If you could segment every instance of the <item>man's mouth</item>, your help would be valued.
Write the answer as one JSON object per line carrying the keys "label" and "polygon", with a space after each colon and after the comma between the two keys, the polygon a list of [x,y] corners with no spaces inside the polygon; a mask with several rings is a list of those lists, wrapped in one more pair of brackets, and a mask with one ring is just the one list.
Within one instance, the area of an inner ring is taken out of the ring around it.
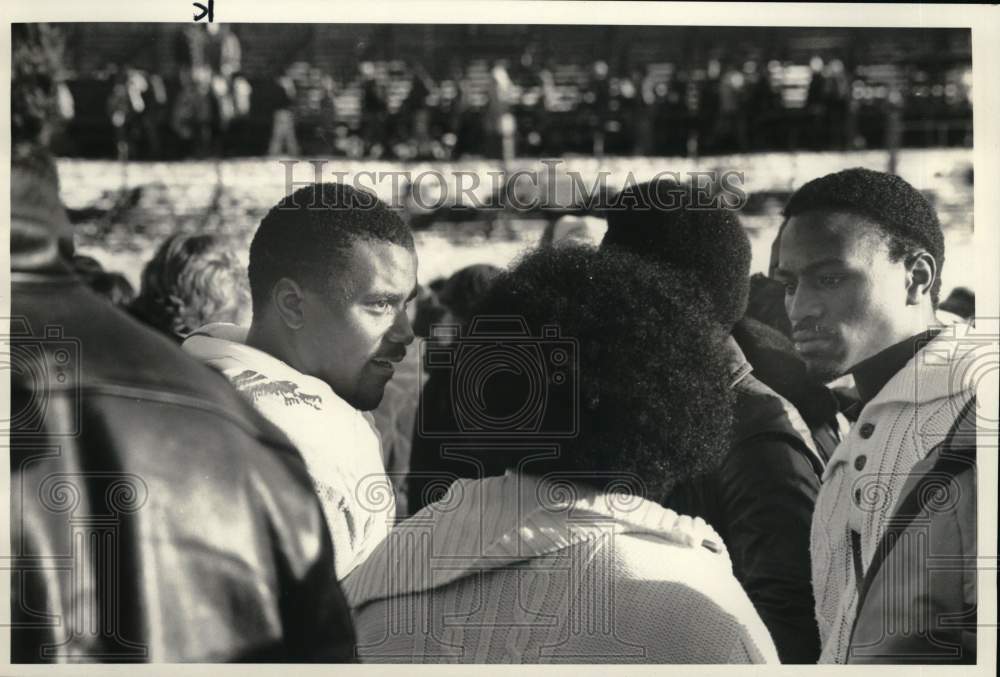
{"label": "man's mouth", "polygon": [[374,358],[369,362],[380,368],[392,371],[394,370],[394,365],[402,360],[404,356],[399,356],[395,357]]}
{"label": "man's mouth", "polygon": [[795,349],[800,353],[804,354],[818,352],[830,347],[833,342],[834,337],[829,334],[824,334],[813,332],[795,332],[792,337]]}

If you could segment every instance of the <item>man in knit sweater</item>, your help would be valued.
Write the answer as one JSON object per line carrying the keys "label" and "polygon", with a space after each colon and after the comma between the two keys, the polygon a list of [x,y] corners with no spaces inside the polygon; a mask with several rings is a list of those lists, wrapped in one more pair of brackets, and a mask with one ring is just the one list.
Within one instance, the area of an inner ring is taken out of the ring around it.
{"label": "man in knit sweater", "polygon": [[[786,286],[786,305],[796,348],[816,376],[826,381],[851,373],[860,396],[854,428],[836,449],[824,473],[811,533],[813,585],[822,644],[821,662],[975,662],[975,444],[957,443],[955,431],[963,412],[974,406],[974,370],[969,367],[982,343],[959,336],[956,330],[941,331],[935,318],[944,256],[943,232],[934,211],[918,191],[897,176],[853,168],[817,179],[801,187],[787,204],[775,276]],[[941,484],[939,500],[914,500],[930,473],[949,480]],[[945,474],[936,459],[945,457],[953,469]],[[899,538],[903,523],[912,531]]]}
{"label": "man in knit sweater", "polygon": [[249,276],[254,314],[249,330],[230,325],[210,325],[192,334],[182,347],[217,369],[300,449],[325,510],[334,545],[338,578],[343,578],[383,540],[396,515],[393,494],[382,460],[379,437],[369,411],[378,406],[387,384],[414,337],[405,306],[415,296],[417,263],[411,231],[394,212],[373,196],[340,184],[313,184],[283,198],[262,220],[250,247]]}

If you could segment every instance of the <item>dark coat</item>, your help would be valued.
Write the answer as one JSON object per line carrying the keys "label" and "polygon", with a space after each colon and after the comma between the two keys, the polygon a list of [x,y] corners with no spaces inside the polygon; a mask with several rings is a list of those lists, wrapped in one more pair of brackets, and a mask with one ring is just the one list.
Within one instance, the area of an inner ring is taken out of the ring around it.
{"label": "dark coat", "polygon": [[736,397],[732,445],[721,466],[713,473],[676,488],[663,504],[679,513],[701,517],[718,531],[730,552],[736,577],[740,581],[771,634],[783,663],[816,663],[821,648],[814,610],[809,553],[810,528],[823,465],[821,459],[802,439],[805,426],[792,406],[751,374],[749,365],[734,341],[730,342]]}
{"label": "dark coat", "polygon": [[347,605],[334,576],[332,543],[303,461],[281,433],[258,415],[221,377],[183,353],[171,340],[147,329],[86,289],[68,270],[53,262],[44,269],[13,270],[11,484],[11,659],[16,662],[144,661],[169,662],[354,660],[355,637]]}

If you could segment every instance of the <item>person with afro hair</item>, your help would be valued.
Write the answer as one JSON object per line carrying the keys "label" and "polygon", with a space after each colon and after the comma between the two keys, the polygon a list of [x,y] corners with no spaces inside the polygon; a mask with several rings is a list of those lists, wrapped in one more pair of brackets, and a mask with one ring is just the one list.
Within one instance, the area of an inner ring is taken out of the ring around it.
{"label": "person with afro hair", "polygon": [[[859,396],[854,426],[836,449],[824,473],[811,532],[813,583],[822,647],[820,662],[976,662],[975,387],[973,361],[982,339],[964,337],[967,326],[942,331],[935,314],[945,253],[941,225],[932,207],[918,190],[898,176],[855,167],[807,182],[790,199],[784,211],[775,277],[785,285],[785,304],[795,346],[814,375],[827,380],[851,373]],[[932,586],[929,560],[954,562],[947,572],[934,570]],[[931,555],[898,545],[919,540],[927,543]],[[942,503],[928,483],[953,499]]]}
{"label": "person with afro hair", "polygon": [[[733,336],[760,337],[760,332],[742,331],[749,293],[750,243],[735,211],[705,204],[695,187],[664,179],[625,187],[607,212],[608,229],[601,246],[607,252],[627,250],[641,255],[662,269],[691,275],[703,294],[682,299],[687,304],[703,303],[718,327],[727,334],[728,382],[735,395],[732,408],[734,426],[728,453],[712,468],[660,497],[665,506],[703,518],[719,532],[732,554],[735,573],[766,624],[784,663],[815,663],[819,650],[808,558],[809,528],[823,464],[810,431],[795,406],[759,378],[746,353],[767,354],[754,344],[742,348]],[[718,413],[708,408],[702,412],[709,426]]]}
{"label": "person with afro hair", "polygon": [[453,390],[452,405],[467,412],[464,443],[453,445],[452,454],[477,470],[475,478],[453,480],[446,494],[402,523],[343,584],[354,609],[362,661],[376,662],[550,663],[554,662],[663,663],[774,663],[778,657],[766,629],[732,572],[731,563],[718,535],[703,522],[659,506],[658,497],[717,463],[727,450],[732,391],[728,388],[724,333],[711,315],[704,295],[687,273],[662,269],[627,252],[609,253],[574,245],[535,251],[495,281],[478,308],[470,331],[451,346],[454,382],[478,386]]}

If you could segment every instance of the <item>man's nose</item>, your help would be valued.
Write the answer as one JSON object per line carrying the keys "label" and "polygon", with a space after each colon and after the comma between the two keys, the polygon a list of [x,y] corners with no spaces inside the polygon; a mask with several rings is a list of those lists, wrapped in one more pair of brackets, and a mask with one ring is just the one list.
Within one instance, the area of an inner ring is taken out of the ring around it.
{"label": "man's nose", "polygon": [[414,341],[415,335],[408,315],[405,309],[396,314],[395,320],[391,328],[387,337],[391,342],[404,345],[409,345]]}
{"label": "man's nose", "polygon": [[799,285],[794,294],[790,296],[785,296],[785,305],[787,314],[792,326],[795,327],[799,322],[808,318],[812,318],[819,319],[822,315],[822,307],[816,295]]}

